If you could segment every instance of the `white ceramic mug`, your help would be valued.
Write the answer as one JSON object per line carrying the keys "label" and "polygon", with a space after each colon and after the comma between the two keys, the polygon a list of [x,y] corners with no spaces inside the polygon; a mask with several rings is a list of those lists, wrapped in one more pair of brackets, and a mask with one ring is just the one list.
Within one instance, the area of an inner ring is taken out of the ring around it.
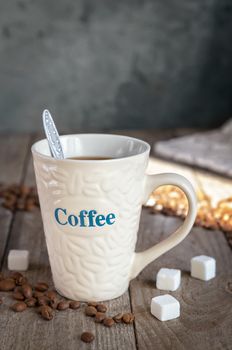
{"label": "white ceramic mug", "polygon": [[[57,160],[51,157],[47,140],[42,140],[35,143],[32,148],[36,178],[44,228],[50,263],[55,286],[58,292],[66,297],[74,300],[93,301],[100,301],[119,297],[127,290],[130,280],[134,278],[150,263],[158,257],[181,242],[191,230],[196,216],[196,197],[192,186],[188,180],[182,176],[172,173],[149,175],[145,173],[149,157],[150,147],[145,141],[125,136],[98,134],[78,134],[62,136],[61,141],[65,157],[83,156],[104,157],[113,158],[108,160]],[[176,185],[184,191],[188,199],[189,209],[187,217],[180,228],[165,240],[143,252],[135,253],[135,248],[142,204],[146,203],[150,194],[155,188],[167,184]]]}

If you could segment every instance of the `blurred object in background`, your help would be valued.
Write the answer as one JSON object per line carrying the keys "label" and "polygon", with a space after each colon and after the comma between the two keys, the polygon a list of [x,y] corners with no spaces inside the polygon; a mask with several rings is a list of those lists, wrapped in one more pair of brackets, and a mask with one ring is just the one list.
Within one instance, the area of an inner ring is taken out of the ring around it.
{"label": "blurred object in background", "polygon": [[198,133],[169,140],[157,142],[154,146],[154,150],[157,155],[174,161],[185,163],[192,166],[197,166],[223,175],[224,176],[232,177],[232,119],[220,128],[212,131]]}
{"label": "blurred object in background", "polygon": [[0,48],[0,131],[33,131],[41,129],[40,120],[41,111],[47,106],[57,117],[57,124],[62,131],[104,130],[125,128],[196,127],[213,127],[219,125],[232,114],[232,47],[231,43],[232,27],[232,4],[230,0],[177,1],[147,0],[142,1],[120,0],[84,0],[50,1],[13,0],[0,2],[1,43]]}

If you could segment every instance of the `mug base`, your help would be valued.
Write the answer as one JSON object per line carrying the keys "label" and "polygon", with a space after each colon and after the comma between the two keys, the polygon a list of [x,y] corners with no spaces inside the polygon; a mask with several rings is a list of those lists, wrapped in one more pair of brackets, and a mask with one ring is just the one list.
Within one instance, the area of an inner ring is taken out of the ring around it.
{"label": "mug base", "polygon": [[[120,297],[128,290],[128,285],[127,288],[119,293],[116,294],[111,297],[105,299],[93,297],[91,298],[85,298],[79,297],[81,298],[75,298],[75,300],[77,300],[81,302],[104,302],[116,299]],[[66,295],[62,293],[59,289],[55,287],[55,289],[57,292],[57,293],[63,297],[68,299],[73,300],[73,298],[72,298],[66,294]]]}

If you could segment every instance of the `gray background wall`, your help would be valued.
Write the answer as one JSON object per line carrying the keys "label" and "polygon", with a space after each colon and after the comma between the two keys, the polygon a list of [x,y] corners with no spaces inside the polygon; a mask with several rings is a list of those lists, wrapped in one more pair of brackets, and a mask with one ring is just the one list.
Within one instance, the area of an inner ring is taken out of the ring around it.
{"label": "gray background wall", "polygon": [[0,130],[36,130],[41,128],[40,114],[43,108],[48,107],[55,116],[59,129],[73,128],[74,132],[85,129],[96,130],[114,128],[140,128],[184,126],[217,126],[232,114],[232,0],[66,0],[0,0]]}

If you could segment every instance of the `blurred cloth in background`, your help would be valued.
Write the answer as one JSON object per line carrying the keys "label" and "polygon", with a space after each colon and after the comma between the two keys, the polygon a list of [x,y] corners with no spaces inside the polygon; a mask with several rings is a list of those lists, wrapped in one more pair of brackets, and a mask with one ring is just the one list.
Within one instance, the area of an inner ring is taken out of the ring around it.
{"label": "blurred cloth in background", "polygon": [[70,130],[77,132],[85,130],[101,130],[127,128],[149,128],[193,126],[198,127],[208,127],[220,125],[232,113],[232,47],[231,43],[232,29],[232,0],[180,0],[176,1],[148,0],[139,1],[125,0],[68,0],[64,1],[58,0],[18,0],[6,1],[0,0],[0,78],[0,130],[32,131],[41,129],[41,112],[45,107],[51,110],[61,131]]}

